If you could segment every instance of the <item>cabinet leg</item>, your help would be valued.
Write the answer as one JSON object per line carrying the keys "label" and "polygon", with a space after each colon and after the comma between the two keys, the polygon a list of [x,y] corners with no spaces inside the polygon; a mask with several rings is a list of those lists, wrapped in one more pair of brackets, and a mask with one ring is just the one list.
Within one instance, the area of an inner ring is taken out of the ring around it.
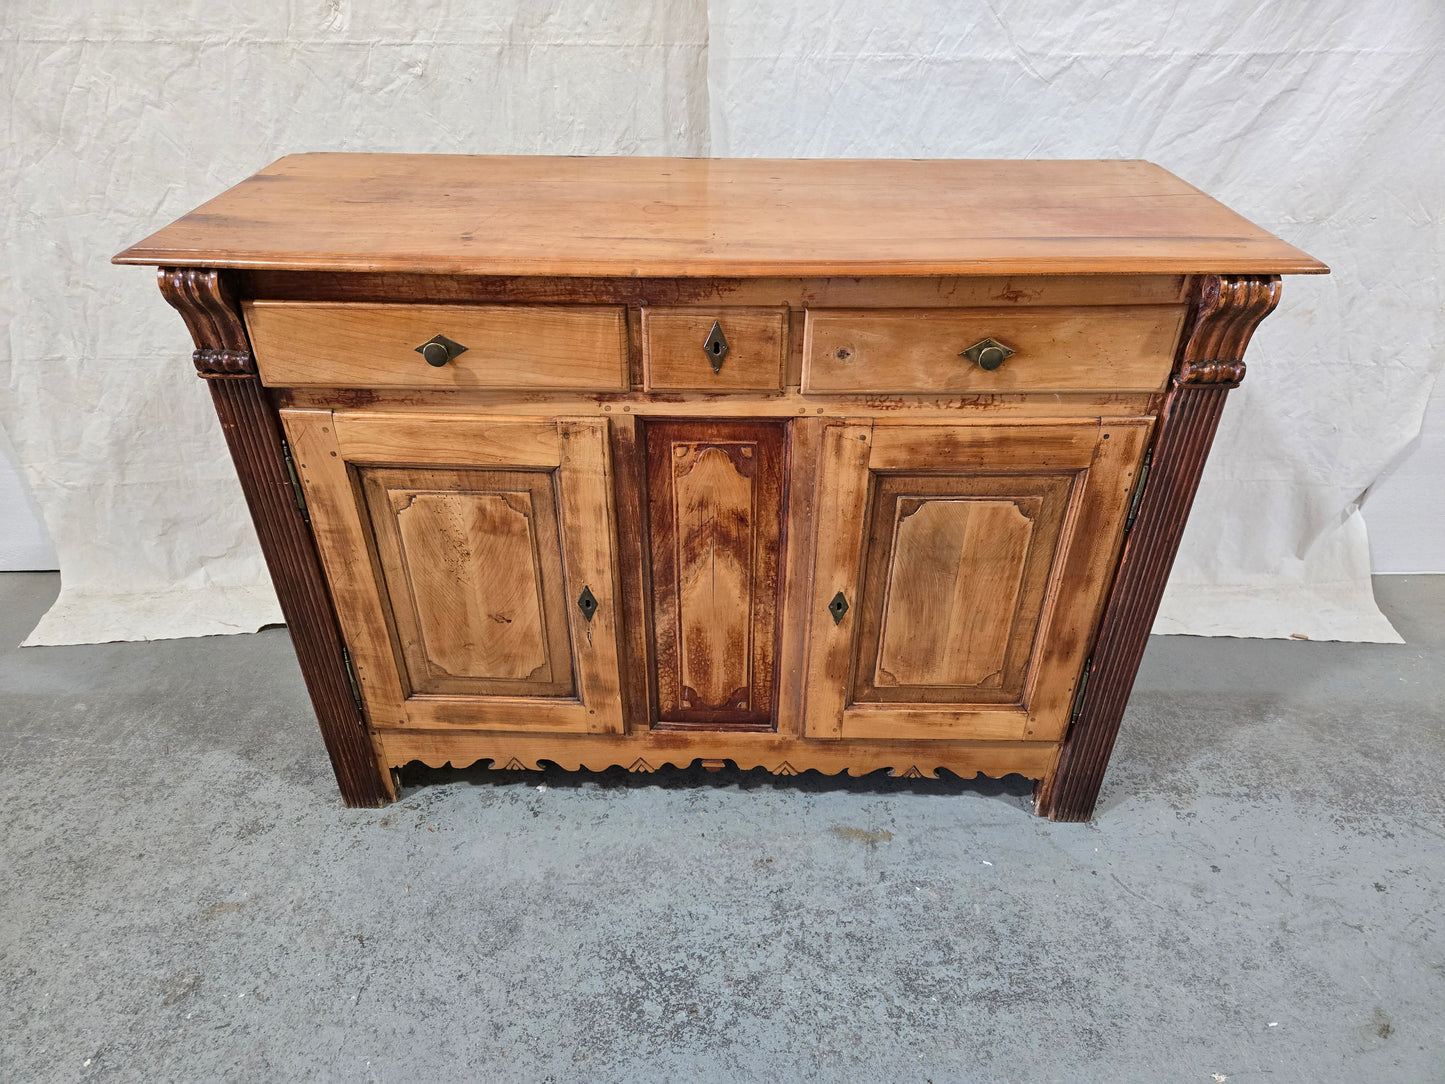
{"label": "cabinet leg", "polygon": [[1155,448],[1150,477],[1134,528],[1128,537],[1095,646],[1092,669],[1079,714],[1066,738],[1051,786],[1041,782],[1037,794],[1040,810],[1056,821],[1087,821],[1092,817],[1099,790],[1166,583],[1227,390],[1223,388],[1173,389]]}
{"label": "cabinet leg", "polygon": [[1194,323],[1161,413],[1149,480],[1132,530],[1128,536],[1095,645],[1092,668],[1079,715],[1068,732],[1054,777],[1040,782],[1035,793],[1037,811],[1059,821],[1088,821],[1092,816],[1105,771],[1228,392],[1244,375],[1243,353],[1254,328],[1278,304],[1279,277],[1208,276],[1199,280]]}
{"label": "cabinet leg", "polygon": [[159,276],[162,295],[183,315],[197,347],[193,356],[199,375],[206,378],[257,532],[344,801],[352,807],[380,807],[395,797],[391,775],[379,764],[352,694],[344,663],[339,629],[309,528],[292,494],[278,419],[257,375],[241,316],[218,271],[161,268]]}

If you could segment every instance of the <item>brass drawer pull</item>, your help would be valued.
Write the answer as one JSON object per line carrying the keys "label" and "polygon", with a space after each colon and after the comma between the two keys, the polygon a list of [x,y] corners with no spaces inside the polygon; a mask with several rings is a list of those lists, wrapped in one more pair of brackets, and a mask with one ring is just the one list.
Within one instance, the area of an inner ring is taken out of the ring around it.
{"label": "brass drawer pull", "polygon": [[703,350],[708,359],[714,373],[718,373],[729,350],[729,345],[718,320],[715,320],[709,333],[703,344]]}
{"label": "brass drawer pull", "polygon": [[1008,357],[1016,352],[991,338],[986,338],[961,352],[960,356],[965,357],[987,371],[997,370]]}
{"label": "brass drawer pull", "polygon": [[426,342],[416,347],[415,351],[421,354],[428,364],[434,367],[442,367],[469,348],[439,334]]}

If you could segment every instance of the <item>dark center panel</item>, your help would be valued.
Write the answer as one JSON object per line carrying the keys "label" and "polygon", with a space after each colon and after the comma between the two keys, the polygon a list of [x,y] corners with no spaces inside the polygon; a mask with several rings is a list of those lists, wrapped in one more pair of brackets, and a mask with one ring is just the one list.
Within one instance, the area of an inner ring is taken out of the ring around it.
{"label": "dark center panel", "polygon": [[659,729],[772,730],[776,728],[776,674],[784,509],[783,474],[786,421],[688,419],[646,421],[647,479],[651,561],[651,624],[655,655],[654,726]]}

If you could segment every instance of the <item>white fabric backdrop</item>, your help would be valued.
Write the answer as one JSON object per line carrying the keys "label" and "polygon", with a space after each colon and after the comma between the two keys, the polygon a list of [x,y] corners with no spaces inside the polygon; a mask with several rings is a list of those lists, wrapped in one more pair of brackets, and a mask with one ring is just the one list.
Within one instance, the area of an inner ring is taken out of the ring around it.
{"label": "white fabric backdrop", "polygon": [[91,0],[59,7],[41,0],[6,0],[0,52],[0,93],[11,109],[0,152],[6,190],[0,412],[61,554],[63,593],[30,642],[50,643],[243,631],[280,619],[204,387],[190,376],[186,334],[145,271],[109,267],[108,256],[284,153],[321,149],[750,156],[1136,157],[1154,160],[1334,266],[1331,278],[1288,278],[1281,307],[1254,340],[1247,382],[1231,399],[1157,631],[1395,640],[1371,599],[1360,496],[1415,435],[1442,344],[1442,208],[1445,12],[1435,0],[1226,0],[1210,5],[894,1],[890,4],[740,0],[608,4],[583,0],[474,5],[462,0],[291,0]]}

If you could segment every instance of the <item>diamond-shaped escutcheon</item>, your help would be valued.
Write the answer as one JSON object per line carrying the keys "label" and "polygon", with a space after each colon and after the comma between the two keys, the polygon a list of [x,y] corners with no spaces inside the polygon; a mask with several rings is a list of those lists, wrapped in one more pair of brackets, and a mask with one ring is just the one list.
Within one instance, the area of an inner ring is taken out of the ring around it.
{"label": "diamond-shaped escutcheon", "polygon": [[414,348],[416,352],[421,354],[428,364],[437,367],[443,366],[467,350],[466,346],[456,342],[441,334],[437,334],[430,340]]}
{"label": "diamond-shaped escutcheon", "polygon": [[586,620],[590,623],[599,605],[589,586],[585,586],[577,600],[577,605]]}
{"label": "diamond-shaped escutcheon", "polygon": [[730,348],[719,322],[715,320],[703,346],[704,351],[707,356],[712,369],[715,373],[719,372],[726,356]]}

